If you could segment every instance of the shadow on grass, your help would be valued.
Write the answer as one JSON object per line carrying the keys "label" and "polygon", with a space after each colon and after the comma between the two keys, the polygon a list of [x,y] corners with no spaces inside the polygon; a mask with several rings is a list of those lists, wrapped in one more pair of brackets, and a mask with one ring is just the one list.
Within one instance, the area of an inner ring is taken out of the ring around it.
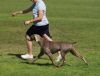
{"label": "shadow on grass", "polygon": [[[24,60],[26,59],[22,59],[21,56],[22,55],[24,54],[18,54],[8,53],[9,56],[14,56],[20,59]],[[48,60],[48,58],[41,58],[43,57],[39,58],[39,59]],[[35,58],[36,58],[36,56],[32,57]]]}
{"label": "shadow on grass", "polygon": [[[22,57],[20,56],[24,54],[17,54],[8,53],[8,55],[17,57],[18,58],[22,60],[26,60],[24,61],[23,61],[20,63],[32,65],[45,66],[55,66],[51,63],[40,63],[34,62],[33,64],[32,60],[30,63],[30,60],[27,60],[20,58]],[[43,58],[38,58],[41,59],[47,60],[49,59]],[[69,66],[71,65],[67,64],[65,64]],[[36,57],[35,55],[34,59]]]}
{"label": "shadow on grass", "polygon": [[23,54],[16,54],[8,53],[8,55],[12,56],[16,56],[17,58],[22,59],[21,56]]}
{"label": "shadow on grass", "polygon": [[[32,65],[43,66],[53,66],[52,63],[41,63],[33,62],[35,63],[28,61],[30,60],[27,60],[23,61],[20,63]],[[21,58],[22,57],[20,56],[24,54],[18,54],[8,53],[9,56],[14,56],[22,60],[25,60]],[[46,58],[38,58],[40,59],[49,60]],[[34,58],[36,57],[35,55]]]}
{"label": "shadow on grass", "polygon": [[[36,62],[34,63],[27,61],[23,62],[20,63],[22,63],[32,65],[45,66],[53,66],[56,67],[51,63],[38,63]],[[69,64],[64,64],[63,66],[67,65],[68,66],[72,66]],[[62,66],[61,65],[61,67],[62,67]]]}
{"label": "shadow on grass", "polygon": [[53,66],[53,64],[51,63],[30,63],[26,61],[27,62],[20,62],[22,63],[32,65],[44,66]]}

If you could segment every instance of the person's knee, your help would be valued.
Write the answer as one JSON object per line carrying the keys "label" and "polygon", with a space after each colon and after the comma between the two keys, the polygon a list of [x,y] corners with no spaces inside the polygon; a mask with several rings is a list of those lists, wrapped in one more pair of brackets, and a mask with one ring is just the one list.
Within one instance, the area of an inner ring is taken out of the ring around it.
{"label": "person's knee", "polygon": [[37,41],[37,37],[36,39],[35,35],[31,35],[31,36],[26,35],[26,40],[32,41],[34,41],[32,40]]}

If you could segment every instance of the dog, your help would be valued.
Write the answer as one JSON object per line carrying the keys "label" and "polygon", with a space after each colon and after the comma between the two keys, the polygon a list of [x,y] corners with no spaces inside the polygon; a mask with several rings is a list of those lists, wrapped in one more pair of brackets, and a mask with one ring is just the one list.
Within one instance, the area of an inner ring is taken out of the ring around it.
{"label": "dog", "polygon": [[[84,61],[85,64],[88,64],[85,58],[81,55],[79,54],[81,53],[77,52],[73,45],[77,42],[61,42],[49,41],[44,38],[39,36],[40,35],[35,35],[37,41],[41,48],[40,52],[36,58],[37,59],[34,59],[33,63],[34,62],[39,58],[45,54],[48,56],[54,66],[59,67],[64,65],[65,59],[65,55],[69,52],[73,55],[79,58]],[[62,59],[62,64],[58,65],[54,62],[52,55],[53,54],[58,53],[56,52],[60,51]]]}

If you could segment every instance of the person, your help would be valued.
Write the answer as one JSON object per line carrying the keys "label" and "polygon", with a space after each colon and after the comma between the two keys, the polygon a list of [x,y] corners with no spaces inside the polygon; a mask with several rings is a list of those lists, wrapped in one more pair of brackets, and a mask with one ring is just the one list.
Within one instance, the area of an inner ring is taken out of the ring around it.
{"label": "person", "polygon": [[[46,6],[44,2],[42,1],[44,0],[30,0],[32,1],[32,5],[28,8],[24,10],[18,11],[12,13],[12,16],[15,16],[19,14],[25,14],[31,11],[32,11],[33,17],[32,19],[28,20],[27,19],[24,23],[25,25],[29,25],[29,24],[33,23],[31,27],[27,30],[26,34],[25,38],[26,36],[26,44],[28,49],[28,53],[24,55],[21,55],[21,58],[26,59],[28,59],[33,58],[32,49],[33,51],[32,47],[33,35],[36,39],[35,34],[41,35],[40,36],[45,38],[46,39],[50,41],[52,41],[49,31],[49,22],[46,16]],[[58,62],[60,59],[59,60],[60,52],[57,60]]]}

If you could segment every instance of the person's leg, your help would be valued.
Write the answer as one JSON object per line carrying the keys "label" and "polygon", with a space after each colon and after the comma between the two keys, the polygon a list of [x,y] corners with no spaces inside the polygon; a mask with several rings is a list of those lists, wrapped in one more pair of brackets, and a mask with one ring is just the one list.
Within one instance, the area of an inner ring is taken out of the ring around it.
{"label": "person's leg", "polygon": [[26,59],[28,59],[33,58],[32,51],[32,40],[33,40],[31,36],[34,34],[35,30],[35,26],[32,25],[27,31],[26,34],[25,39],[26,37],[26,44],[28,53],[24,55],[21,55],[21,58]]}
{"label": "person's leg", "polygon": [[26,43],[28,51],[28,54],[31,55],[32,55],[32,39],[31,41],[30,37],[26,36]]}
{"label": "person's leg", "polygon": [[21,58],[26,59],[32,59],[33,58],[32,51],[32,40],[27,34],[26,36],[26,42],[28,53],[24,55],[21,55]]}

